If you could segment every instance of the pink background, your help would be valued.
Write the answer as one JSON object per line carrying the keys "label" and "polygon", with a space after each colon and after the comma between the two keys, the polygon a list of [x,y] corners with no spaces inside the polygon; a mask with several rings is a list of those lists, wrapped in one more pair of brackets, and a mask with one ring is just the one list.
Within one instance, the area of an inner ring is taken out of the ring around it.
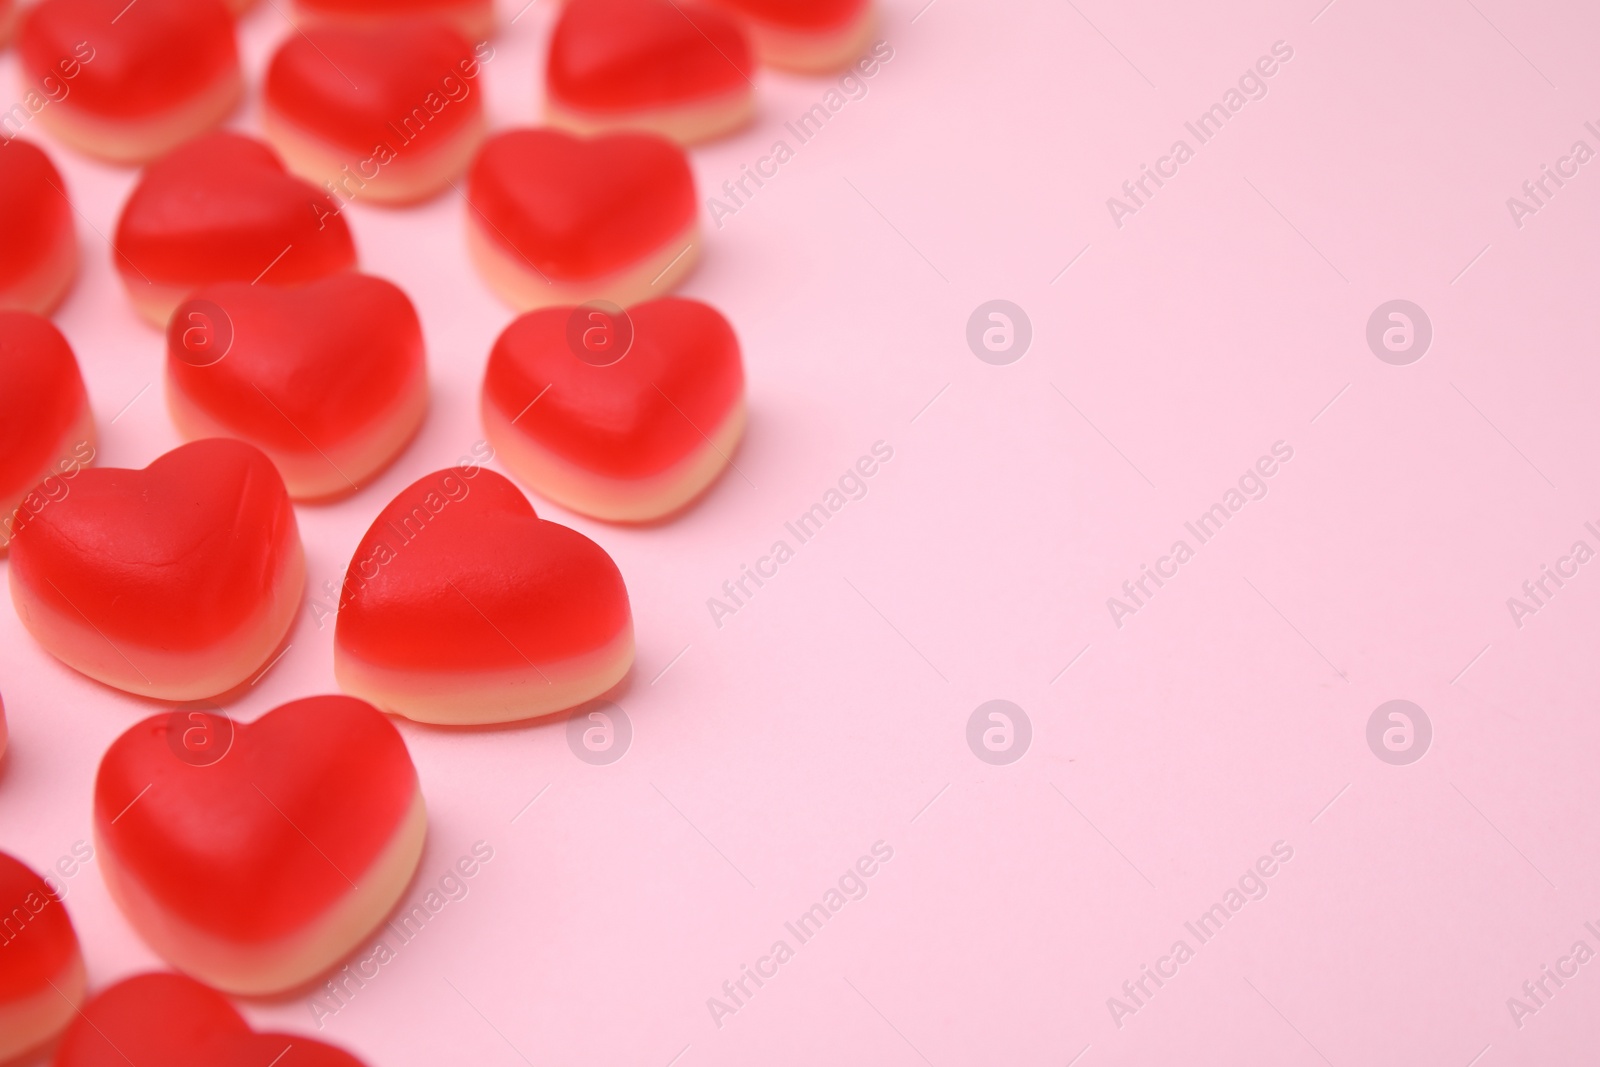
{"label": "pink background", "polygon": [[[1591,4],[1502,0],[1155,3],[888,0],[881,30],[895,57],[743,210],[709,233],[705,262],[684,289],[727,313],[745,344],[753,422],[737,466],[695,511],[663,529],[619,530],[537,503],[606,546],[626,574],[638,625],[639,662],[620,701],[635,735],[623,760],[597,768],[574,758],[562,722],[467,734],[402,725],[430,804],[430,838],[413,897],[481,839],[495,859],[319,1033],[379,1067],[450,1063],[741,1064],[1579,1064],[1600,1041],[1600,962],[1592,961],[1519,1029],[1505,1002],[1600,922],[1596,756],[1600,563],[1590,563],[1519,630],[1505,601],[1600,521],[1594,325],[1600,162],[1592,162],[1519,230],[1504,202],[1600,121],[1599,14]],[[378,484],[336,506],[299,508],[313,586],[287,655],[230,711],[246,720],[299,695],[333,690],[331,629],[310,608],[390,495],[480,439],[475,397],[489,346],[510,318],[467,263],[455,193],[414,211],[349,209],[364,268],[399,282],[419,305],[429,344],[434,405],[420,437]],[[14,744],[0,771],[0,845],[43,869],[86,837],[98,754],[148,708],[75,675],[45,654],[0,611],[0,673]],[[107,465],[141,466],[178,441],[160,399],[161,339],[128,310],[105,246],[134,175],[87,162],[32,132],[53,151],[83,214],[84,275],[58,318],[85,367]],[[1104,604],[1279,439],[1295,450],[1269,486],[1119,630]],[[1105,204],[1279,39],[1295,50],[1267,87],[1119,230]],[[720,630],[705,604],[880,439],[895,458]],[[719,1029],[705,1003],[770,945],[880,839],[895,853],[847,907]],[[1138,1012],[1115,1025],[1106,1001],[1150,964],[1278,840],[1294,858]],[[755,161],[830,82],[762,73],[757,126],[692,154],[704,195]],[[533,122],[551,0],[541,0],[497,38],[484,83],[497,126]],[[94,987],[160,964],[120,918],[93,863],[67,885]],[[1017,302],[1033,321],[1032,350],[1010,367],[980,363],[963,336],[971,310],[994,297]],[[1433,721],[1433,748],[1410,767],[1381,763],[1364,740],[1372,709],[1395,697],[1416,701]],[[1420,363],[1390,367],[1366,347],[1367,316],[1395,297],[1426,308],[1436,336]],[[1019,763],[988,766],[965,743],[972,709],[1000,697],[1026,709],[1034,739]],[[256,80],[288,24],[271,3],[244,20],[246,61]],[[246,1005],[257,1025],[314,1033],[312,1010],[302,998]],[[14,53],[0,57],[0,92],[21,94]]]}

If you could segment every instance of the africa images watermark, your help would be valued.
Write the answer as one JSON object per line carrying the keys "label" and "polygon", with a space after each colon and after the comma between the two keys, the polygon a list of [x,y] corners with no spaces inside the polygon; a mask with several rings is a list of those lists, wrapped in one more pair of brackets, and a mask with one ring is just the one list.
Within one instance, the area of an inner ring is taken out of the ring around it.
{"label": "africa images watermark", "polygon": [[[1507,597],[1506,605],[1516,629],[1523,629],[1527,617],[1535,615],[1571,580],[1578,576],[1583,565],[1595,558],[1596,550],[1581,538],[1573,542],[1568,552],[1555,560],[1554,566],[1541,563],[1538,576],[1522,582],[1521,597]],[[1593,522],[1585,522],[1584,529],[1600,543],[1600,531]]]}
{"label": "africa images watermark", "polygon": [[706,206],[718,230],[724,226],[724,219],[736,214],[749,203],[766,183],[779,175],[782,166],[796,157],[799,148],[810,142],[849,102],[863,100],[869,93],[868,81],[896,56],[893,49],[886,41],[878,40],[870,51],[839,76],[837,86],[828,90],[820,101],[791,121],[784,122],[784,128],[794,138],[793,146],[786,137],[775,141],[767,153],[756,159],[753,164],[742,164],[737,177],[724,181],[720,196],[707,197]]}
{"label": "africa images watermark", "polygon": [[307,999],[306,1004],[318,1029],[322,1029],[327,1019],[348,1007],[358,993],[379,976],[381,969],[397,958],[403,948],[414,941],[447,904],[464,900],[470,892],[470,883],[495,856],[494,847],[480,839],[421,892],[399,907],[367,950],[328,979],[322,988]]}
{"label": "africa images watermark", "polygon": [[[1568,953],[1557,958],[1553,967],[1542,963],[1538,976],[1523,983],[1520,991],[1522,995],[1507,997],[1506,1006],[1512,1021],[1519,1031],[1525,1027],[1527,1018],[1539,1013],[1569,981],[1577,977],[1582,967],[1596,956],[1595,951],[1586,940],[1581,938],[1574,942]],[[1590,935],[1600,939],[1600,929],[1593,921],[1584,921],[1584,927]]]}
{"label": "africa images watermark", "polygon": [[1264,900],[1270,891],[1269,881],[1294,857],[1294,848],[1281,839],[1271,845],[1270,855],[1262,855],[1208,908],[1195,919],[1184,923],[1184,930],[1196,941],[1193,946],[1185,936],[1175,939],[1168,952],[1155,960],[1154,964],[1142,964],[1138,976],[1122,983],[1121,996],[1107,997],[1107,1007],[1113,1022],[1119,1030],[1125,1025],[1125,1020],[1142,1010],[1167,982],[1178,976],[1182,967],[1194,958],[1198,949],[1217,937],[1227,923],[1249,903]]}
{"label": "africa images watermark", "polygon": [[366,158],[343,166],[338,177],[325,182],[325,189],[338,206],[332,210],[313,203],[320,231],[325,227],[327,218],[340,215],[347,204],[355,201],[368,182],[378,179],[382,169],[419,138],[430,124],[451,105],[465,101],[472,93],[472,83],[481,75],[481,68],[495,57],[494,47],[485,40],[474,45],[474,57],[458,61],[459,77],[453,73],[442,76],[437,90],[430,91],[406,114],[386,124],[395,137],[374,144]]}
{"label": "africa images watermark", "polygon": [[1126,217],[1137,214],[1167,181],[1177,176],[1181,167],[1195,157],[1198,147],[1205,145],[1221,132],[1224,126],[1250,102],[1264,99],[1269,92],[1267,80],[1278,74],[1281,64],[1286,64],[1294,57],[1294,50],[1286,41],[1278,40],[1272,44],[1269,55],[1260,56],[1223,94],[1221,99],[1183,126],[1196,142],[1192,147],[1184,137],[1174,141],[1167,154],[1157,158],[1154,165],[1141,164],[1139,176],[1122,183],[1123,197],[1108,197],[1106,204],[1112,223],[1119,229],[1124,228]]}
{"label": "africa images watermark", "polygon": [[97,52],[87,41],[80,41],[74,47],[72,56],[58,59],[51,73],[44,74],[37,85],[26,89],[21,100],[10,108],[0,113],[0,148],[19,136],[38,114],[52,103],[59,104],[69,96],[71,91],[70,83],[81,73],[82,67],[95,59]]}
{"label": "africa images watermark", "polygon": [[1270,455],[1262,455],[1223,494],[1221,499],[1183,526],[1196,541],[1194,547],[1181,537],[1173,543],[1168,553],[1158,558],[1153,566],[1142,563],[1140,574],[1134,579],[1125,580],[1122,587],[1123,597],[1107,597],[1106,606],[1117,629],[1121,630],[1127,617],[1138,614],[1167,582],[1177,576],[1181,567],[1195,557],[1198,549],[1213,539],[1230,519],[1244,509],[1247,503],[1264,499],[1270,492],[1268,482],[1294,455],[1294,449],[1286,442],[1280,439],[1271,446]]}
{"label": "africa images watermark", "polygon": [[96,454],[93,444],[85,439],[76,443],[70,456],[60,459],[53,470],[22,498],[12,513],[0,521],[0,548],[6,547],[16,532],[18,524],[40,513],[50,504],[65,499],[71,491],[70,481],[92,463]]}
{"label": "africa images watermark", "polygon": [[871,844],[870,854],[859,857],[817,901],[795,919],[784,924],[784,930],[795,940],[792,946],[786,937],[775,940],[766,954],[758,957],[753,965],[741,964],[738,976],[723,983],[721,996],[708,997],[706,1003],[712,1021],[719,1031],[726,1025],[726,1019],[746,1007],[755,994],[780,973],[781,966],[794,958],[798,947],[811,941],[832,918],[850,902],[864,899],[869,893],[869,882],[894,856],[894,849],[882,839]]}
{"label": "africa images watermark", "polygon": [[[1585,141],[1579,138],[1571,146],[1567,154],[1557,158],[1554,167],[1543,163],[1538,177],[1523,182],[1520,196],[1507,197],[1506,204],[1513,225],[1519,230],[1523,228],[1527,219],[1549,205],[1550,201],[1568,181],[1578,176],[1583,165],[1596,157],[1596,150]],[[1585,121],[1583,128],[1600,140],[1600,130],[1593,121]]]}
{"label": "africa images watermark", "polygon": [[471,446],[470,454],[461,456],[455,465],[445,470],[409,514],[386,521],[386,536],[374,542],[368,554],[358,559],[353,558],[340,583],[325,578],[321,587],[326,599],[307,599],[306,606],[320,631],[350,597],[379,575],[381,568],[398,557],[400,551],[423,534],[434,519],[451,504],[463,502],[471,491],[471,482],[495,455],[493,447],[485,440],[480,439]]}

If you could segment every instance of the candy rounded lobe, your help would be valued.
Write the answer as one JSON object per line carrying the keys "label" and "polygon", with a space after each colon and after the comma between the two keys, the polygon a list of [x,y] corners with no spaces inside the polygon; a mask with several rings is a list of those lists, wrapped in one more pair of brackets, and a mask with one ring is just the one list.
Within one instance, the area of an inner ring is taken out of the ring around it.
{"label": "candy rounded lobe", "polygon": [[345,1051],[297,1034],[255,1033],[224,995],[183,974],[152,972],[125,978],[94,996],[69,1028],[53,1060],[53,1067],[128,1067],[129,1063],[154,1067],[362,1067],[361,1062]]}
{"label": "candy rounded lobe", "polygon": [[426,412],[428,392],[422,326],[410,298],[392,282],[364,274],[344,273],[297,287],[268,287],[226,282],[199,290],[178,308],[168,325],[167,400],[175,422],[186,438],[233,436],[261,448],[277,466],[292,498],[325,501],[355,492],[392,461],[412,439]]}
{"label": "candy rounded lobe", "polygon": [[63,901],[43,878],[14,856],[0,852],[0,936],[0,1032],[0,1062],[7,1062],[50,1041],[69,1024],[84,996],[86,979],[78,939]]}
{"label": "candy rounded lobe", "polygon": [[632,616],[622,575],[605,550],[575,530],[539,518],[521,492],[503,475],[475,466],[436,471],[403,490],[377,517],[354,554],[342,588],[335,637],[335,672],[342,689],[388,710],[421,721],[457,725],[521,720],[564,710],[607,691],[626,675],[633,658]]}
{"label": "candy rounded lobe", "polygon": [[609,521],[648,522],[676,513],[704,492],[727,466],[745,424],[744,379],[740,346],[732,327],[718,311],[698,301],[668,298],[636,305],[625,312],[626,323],[602,323],[598,328],[626,329],[632,337],[624,355],[610,364],[587,359],[574,349],[573,316],[584,314],[581,308],[545,309],[522,316],[504,330],[492,350],[484,380],[482,402],[486,431],[503,462],[530,488],[574,510]]}
{"label": "candy rounded lobe", "polygon": [[317,183],[346,187],[353,198],[383,203],[404,203],[424,199],[444,189],[466,168],[482,138],[485,125],[478,53],[459,32],[434,18],[369,24],[316,26],[287,38],[270,62],[264,92],[264,128],[293,171]]}
{"label": "candy rounded lobe", "polygon": [[688,145],[721,136],[747,123],[753,115],[753,63],[749,42],[739,23],[719,10],[676,0],[568,0],[552,35],[546,71],[546,118],[551,124],[582,132],[627,128],[651,130]]}
{"label": "candy rounded lobe", "polygon": [[322,190],[289,174],[273,150],[261,141],[229,131],[220,131],[195,139],[147,167],[122,210],[116,231],[117,267],[136,307],[147,320],[163,328],[177,304],[202,285],[230,281],[279,286],[297,285],[355,268],[357,256],[350,232],[337,204]]}
{"label": "candy rounded lobe", "polygon": [[127,692],[164,699],[187,700],[219,695],[253,676],[280,644],[292,623],[304,588],[304,559],[292,506],[278,471],[261,451],[240,441],[213,439],[182,445],[140,470],[90,468],[82,470],[40,511],[21,510],[12,541],[10,579],[13,602],[25,626],[47,651],[78,671]]}
{"label": "candy rounded lobe", "polygon": [[44,150],[30,142],[14,138],[6,142],[0,152],[0,204],[7,216],[5,239],[0,242],[0,308],[48,314],[60,303],[75,281],[79,260],[72,206],[62,176]]}
{"label": "candy rounded lobe", "polygon": [[699,247],[694,181],[685,152],[673,142],[653,134],[633,132],[586,138],[551,129],[520,129],[497,134],[484,145],[468,174],[468,243],[480,271],[509,303],[523,309],[604,299],[623,305],[670,291],[693,267]]}
{"label": "candy rounded lobe", "polygon": [[115,162],[133,163],[151,159],[220,122],[235,106],[243,90],[231,11],[219,0],[142,0],[129,6],[122,0],[43,0],[25,12],[17,39],[24,73],[35,84],[66,78],[72,89],[39,113],[40,121],[77,150]]}
{"label": "candy rounded lobe", "polygon": [[95,457],[94,421],[77,361],[67,341],[48,319],[28,312],[0,310],[0,554],[6,551],[19,519],[18,508],[32,513],[47,506],[51,498],[68,492],[70,480]]}

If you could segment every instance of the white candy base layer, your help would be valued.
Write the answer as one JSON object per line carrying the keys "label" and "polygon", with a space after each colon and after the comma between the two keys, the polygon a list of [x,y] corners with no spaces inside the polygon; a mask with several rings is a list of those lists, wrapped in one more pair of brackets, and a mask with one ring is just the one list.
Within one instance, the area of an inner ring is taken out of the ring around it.
{"label": "white candy base layer", "polygon": [[[53,986],[22,1000],[0,1005],[0,1063],[9,1063],[55,1038],[72,1022],[85,998],[87,981],[82,956],[75,951],[73,957],[59,974],[49,977]],[[49,906],[61,906],[53,900]]]}
{"label": "white candy base layer", "polygon": [[219,420],[185,393],[169,376],[165,387],[169,413],[180,434],[188,441],[222,436],[249,441],[267,454],[282,475],[290,496],[297,501],[327,501],[346,496],[366,486],[369,478],[384,469],[410,442],[425,416],[428,400],[426,375],[418,373],[397,403],[375,424],[367,428],[360,437],[335,445],[314,443],[309,451],[287,452],[268,443],[245,436]]}
{"label": "white candy base layer", "polygon": [[[449,23],[472,42],[484,41],[493,35],[495,27],[494,12],[491,0],[464,0],[458,3],[442,6],[424,13]],[[368,17],[357,14],[348,15],[312,7],[299,2],[295,9],[295,22],[304,28],[319,25],[374,26],[393,21],[392,17],[380,14]]]}
{"label": "white candy base layer", "polygon": [[[602,520],[627,523],[644,523],[667,517],[683,509],[705,491],[728,466],[746,425],[746,406],[742,397],[717,427],[699,427],[706,438],[698,449],[665,471],[645,479],[623,480],[597,475],[550,451],[517,429],[507,414],[485,398],[482,404],[482,417],[488,439],[510,472],[527,487],[569,509]],[[536,409],[523,414],[522,419],[537,419]]]}
{"label": "white candy base layer", "polygon": [[763,63],[778,68],[807,74],[822,74],[842,69],[866,52],[876,24],[875,13],[870,6],[850,24],[832,32],[820,34],[803,34],[765,23],[750,21],[746,23],[758,55]]}
{"label": "white candy base layer", "polygon": [[547,91],[545,102],[545,121],[549,125],[583,135],[592,135],[623,130],[641,130],[659,134],[686,146],[718,138],[744,126],[754,117],[754,91],[748,84],[735,91],[705,102],[673,107],[628,111],[591,111],[560,101]]}
{"label": "white candy base layer", "polygon": [[423,150],[410,143],[396,146],[393,158],[381,165],[373,154],[373,145],[360,152],[336,145],[299,124],[264,101],[261,120],[265,133],[292,173],[320,187],[332,186],[336,200],[400,205],[419,202],[440,193],[467,170],[483,139],[486,125],[481,117],[449,139]]}
{"label": "white candy base layer", "polygon": [[597,651],[556,663],[549,662],[502,671],[466,672],[405,671],[369,663],[335,643],[335,675],[341,689],[384,710],[417,721],[440,725],[466,726],[520,721],[571,709],[612,689],[627,675],[635,656],[631,622],[612,642]]}
{"label": "white candy base layer", "polygon": [[150,282],[134,271],[125,269],[119,262],[119,268],[131,303],[140,317],[158,329],[165,330],[173,311],[196,289],[206,283],[198,282],[191,284],[171,284]]}
{"label": "white candy base layer", "polygon": [[97,831],[96,840],[107,886],[117,905],[151,948],[178,969],[226,993],[244,996],[265,996],[299,988],[326,971],[363,942],[393,909],[411,880],[423,851],[427,820],[420,788],[414,795],[409,809],[387,844],[367,870],[343,872],[356,885],[322,915],[295,935],[272,942],[237,942],[199,928],[158,901],[122,864]]}
{"label": "white candy base layer", "polygon": [[467,244],[472,261],[493,290],[507,303],[523,312],[551,306],[572,306],[595,300],[606,300],[623,307],[670,294],[698,263],[700,245],[698,227],[694,222],[632,268],[595,279],[566,279],[543,276],[524,257],[509,249],[475,208],[468,206]]}
{"label": "white candy base layer", "polygon": [[217,696],[247,681],[267,662],[287,634],[301,603],[305,577],[304,549],[296,536],[291,558],[270,594],[239,630],[201,651],[174,652],[134,646],[126,640],[115,644],[76,611],[58,612],[34,597],[14,565],[10,570],[10,588],[15,609],[28,630],[45,649],[68,666],[100,682],[137,695],[172,701],[197,700]]}
{"label": "white candy base layer", "polygon": [[110,118],[81,111],[67,101],[44,108],[38,118],[58,138],[78,151],[112,163],[128,165],[141,164],[162,156],[185,141],[221,123],[234,109],[242,96],[243,86],[239,71],[231,69],[198,94],[158,114],[137,118]]}

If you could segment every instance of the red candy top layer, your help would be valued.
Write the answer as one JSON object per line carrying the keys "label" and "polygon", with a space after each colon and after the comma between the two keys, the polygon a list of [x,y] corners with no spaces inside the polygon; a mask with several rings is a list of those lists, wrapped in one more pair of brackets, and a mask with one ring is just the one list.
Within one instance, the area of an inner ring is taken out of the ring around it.
{"label": "red candy top layer", "polygon": [[[271,288],[231,282],[203,288],[176,310],[168,326],[168,381],[213,411],[227,411],[228,424],[249,439],[288,453],[312,453],[361,435],[383,419],[425,373],[422,328],[410,299],[393,283],[368,275],[345,273],[293,288]],[[197,339],[210,346],[229,346],[219,360],[214,349],[193,344]]]}
{"label": "red candy top layer", "polygon": [[113,642],[172,652],[209,647],[250,621],[273,589],[286,557],[298,544],[297,522],[282,480],[269,458],[253,446],[227,439],[210,439],[179,446],[142,469],[84,468],[73,479],[68,493],[36,512],[22,512],[12,544],[12,580],[28,582],[30,594],[67,618],[86,617]]}
{"label": "red candy top layer", "polygon": [[677,0],[569,0],[552,36],[546,75],[549,92],[566,104],[593,111],[625,111],[655,107],[668,107],[747,89],[753,66],[748,42],[739,24],[721,12]]}
{"label": "red candy top layer", "polygon": [[52,1067],[317,1067],[362,1067],[361,1063],[348,1053],[304,1037],[254,1032],[224,996],[186,976],[170,973],[147,973],[123,980],[91,998],[64,1035]]}
{"label": "red candy top layer", "polygon": [[[26,490],[59,455],[63,437],[81,417],[87,403],[85,389],[74,354],[63,336],[48,319],[26,312],[0,312],[0,498]],[[0,516],[1,523],[10,516]]]}
{"label": "red candy top layer", "polygon": [[40,875],[10,855],[0,852],[0,1009],[14,1001],[51,991],[51,981],[57,981],[79,952],[77,937],[64,906]]}
{"label": "red candy top layer", "polygon": [[674,143],[652,134],[621,134],[585,140],[551,129],[521,129],[499,134],[484,144],[469,173],[469,199],[479,221],[486,220],[485,232],[548,276],[565,279],[599,278],[634,265],[694,222],[696,211],[694,181],[685,152]]}
{"label": "red candy top layer", "polygon": [[743,375],[739,344],[729,323],[715,309],[697,301],[669,298],[638,304],[628,310],[634,338],[623,359],[599,367],[574,356],[570,322],[576,308],[549,308],[522,315],[503,332],[492,351],[485,378],[484,396],[509,418],[517,416],[535,397],[541,397],[536,414],[520,421],[517,428],[550,451],[586,469],[615,479],[640,479],[663,472],[703,447],[743,395]]}
{"label": "red candy top layer", "polygon": [[538,518],[524,494],[503,476],[483,468],[452,468],[432,473],[402,491],[379,515],[356,550],[346,577],[335,637],[344,649],[372,663],[414,670],[443,669],[527,670],[530,666],[597,651],[611,642],[631,623],[627,595],[619,570],[604,550],[575,530]]}
{"label": "red candy top layer", "polygon": [[287,38],[272,60],[264,88],[268,104],[293,122],[337,146],[359,153],[362,160],[375,153],[375,146],[387,145],[396,153],[425,151],[460,131],[482,121],[482,98],[475,80],[480,69],[471,44],[451,27],[429,19],[359,27],[337,26],[314,27]]}
{"label": "red candy top layer", "polygon": [[64,1036],[54,1060],[54,1067],[125,1067],[129,1064],[159,1064],[163,1067],[217,1067],[207,1056],[207,1046],[223,1035],[246,1035],[250,1027],[224,996],[188,977],[167,973],[149,973],[129,978],[97,994],[85,1005]]}
{"label": "red candy top layer", "polygon": [[321,190],[288,174],[278,156],[264,143],[233,132],[218,131],[195,138],[147,167],[124,208],[115,235],[121,270],[135,280],[190,283],[235,280],[290,286],[354,267],[356,256],[349,230],[333,201]]}
{"label": "red candy top layer", "polygon": [[353,890],[393,838],[413,802],[417,787],[415,771],[400,733],[381,712],[356,698],[334,695],[295,700],[246,725],[206,712],[177,711],[145,719],[117,738],[102,759],[95,785],[95,830],[121,866],[164,905],[194,927],[232,940],[259,943],[296,933]]}
{"label": "red candy top layer", "polygon": [[133,119],[151,117],[188,101],[239,69],[233,18],[220,0],[73,0],[44,0],[24,14],[18,42],[24,71],[37,84],[48,78],[70,80],[71,92],[59,106],[79,109],[110,118]]}
{"label": "red candy top layer", "polygon": [[[0,301],[51,257],[58,244],[74,240],[72,210],[61,175],[42,149],[26,140],[0,140],[0,203],[6,212],[4,237],[0,241]],[[8,135],[0,128],[0,139]]]}
{"label": "red candy top layer", "polygon": [[871,0],[709,0],[715,5],[740,14],[748,18],[799,32],[815,32],[841,28],[856,21],[870,5]]}

